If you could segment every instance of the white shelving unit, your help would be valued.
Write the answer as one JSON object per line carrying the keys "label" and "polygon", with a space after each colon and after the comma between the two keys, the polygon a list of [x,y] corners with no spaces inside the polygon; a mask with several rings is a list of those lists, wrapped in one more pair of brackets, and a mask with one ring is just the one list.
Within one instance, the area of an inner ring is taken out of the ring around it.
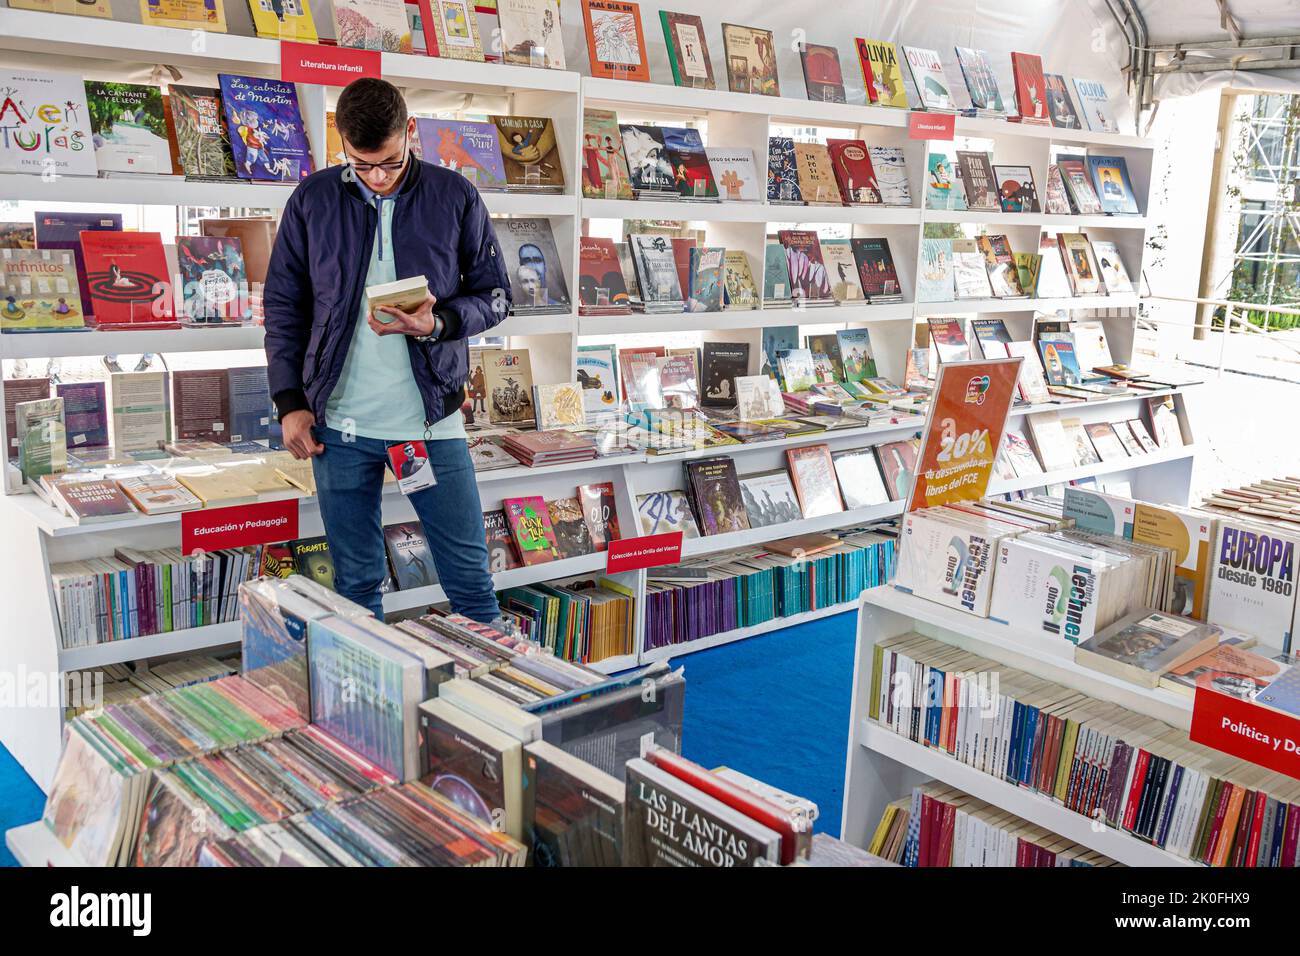
{"label": "white shelving unit", "polygon": [[941,752],[901,737],[870,719],[870,683],[874,646],[880,641],[914,631],[991,660],[1184,729],[1190,726],[1192,699],[1166,690],[1148,690],[1075,664],[1072,645],[1022,633],[996,621],[971,615],[922,599],[888,584],[863,593],[860,599],[842,817],[842,839],[865,847],[888,803],[905,795],[919,783],[937,779],[1130,866],[1198,866],[1116,829],[1094,826],[1093,819],[1069,810],[1046,797],[988,775]]}
{"label": "white shelving unit", "polygon": [[[996,312],[1022,338],[1036,309],[1132,311],[1136,297],[927,303],[912,302],[920,239],[927,224],[954,223],[1009,234],[1016,249],[1036,248],[1039,231],[1083,228],[1118,242],[1130,275],[1139,275],[1147,219],[933,212],[921,208],[928,142],[907,138],[907,111],[596,79],[570,73],[384,53],[383,74],[406,90],[415,110],[454,109],[552,117],[568,187],[559,195],[484,194],[496,216],[538,216],[550,219],[570,290],[576,301],[579,239],[591,220],[662,218],[690,220],[704,228],[708,242],[746,251],[758,277],[766,234],[777,223],[845,225],[853,235],[888,237],[906,299],[903,303],[657,316],[515,316],[493,329],[514,348],[528,348],[537,383],[572,380],[580,337],[608,341],[632,334],[702,331],[705,339],[750,342],[752,372],[758,371],[762,327],[780,325],[870,328],[880,374],[900,382],[916,325],[928,316]],[[580,197],[583,110],[587,105],[617,110],[622,117],[707,122],[707,143],[753,148],[760,177],[765,179],[768,136],[774,124],[823,125],[874,144],[902,147],[907,158],[913,207],[903,208],[613,201]],[[88,526],[75,526],[27,493],[1,497],[0,604],[7,610],[3,663],[27,674],[51,675],[91,666],[200,650],[235,642],[238,625],[220,624],[88,648],[62,650],[49,565],[112,552],[115,547],[175,547],[180,521],[174,516],[134,518]],[[211,34],[0,8],[0,62],[77,73],[88,78],[137,82],[159,63],[180,69],[185,83],[215,85],[218,72],[279,76],[279,43],[231,33]],[[682,461],[722,452],[735,458],[741,475],[781,466],[790,446],[825,442],[835,449],[898,440],[920,426],[846,430],[777,442],[665,456],[636,455],[554,468],[513,468],[478,476],[484,509],[516,494],[566,497],[579,482],[614,481],[622,533],[636,534],[636,495],[683,486]],[[154,206],[226,206],[280,210],[291,192],[288,186],[189,182],[168,178],[62,178],[51,184],[33,176],[0,173],[0,200]],[[0,335],[0,359],[16,360],[140,353],[195,353],[261,349],[262,329],[242,328]],[[1052,145],[1092,148],[1124,156],[1142,206],[1150,183],[1151,145],[1139,138],[957,118],[956,135],[990,141],[997,163],[1031,165],[1042,193]],[[0,739],[42,787],[48,785],[60,744],[62,708],[50,705],[0,709]],[[1189,485],[1192,447],[1184,451],[993,485],[996,492],[1103,474]],[[902,505],[892,503],[829,517],[686,542],[685,555],[698,555],[897,514]],[[726,643],[849,609],[840,605],[685,644],[636,653],[597,664],[607,672]],[[498,574],[499,588],[604,573],[603,554]],[[318,168],[324,164],[324,116],[338,90],[301,85],[298,97]],[[1104,318],[1117,362],[1130,357],[1134,317],[1123,314]],[[1092,403],[1077,413],[1088,420],[1137,418],[1138,399]],[[444,597],[437,586],[385,596],[386,611],[409,610]],[[310,497],[300,504],[300,535],[320,534],[319,508]],[[385,523],[413,517],[405,498],[390,492],[382,504]],[[643,597],[646,574],[638,571],[623,578]],[[638,649],[643,642],[645,602],[640,600],[635,631]]]}

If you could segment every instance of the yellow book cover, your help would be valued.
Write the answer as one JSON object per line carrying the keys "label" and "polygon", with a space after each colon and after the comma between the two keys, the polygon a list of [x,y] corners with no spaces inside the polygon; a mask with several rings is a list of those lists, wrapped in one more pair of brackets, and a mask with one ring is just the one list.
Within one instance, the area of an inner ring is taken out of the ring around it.
{"label": "yellow book cover", "polygon": [[257,36],[291,41],[317,43],[318,37],[308,0],[248,0]]}
{"label": "yellow book cover", "polygon": [[807,204],[840,204],[841,200],[827,146],[819,143],[795,143],[794,148],[800,191]]}
{"label": "yellow book cover", "polygon": [[279,465],[276,470],[279,475],[291,484],[310,495],[316,495],[316,487],[312,463],[310,460],[304,461],[296,460]]}
{"label": "yellow book cover", "polygon": [[140,0],[141,22],[149,25],[187,29],[199,28],[211,31],[224,33],[227,29],[224,11],[224,0]]}
{"label": "yellow book cover", "polygon": [[895,43],[867,39],[856,39],[860,64],[863,68],[864,83],[868,82],[867,71],[871,71],[867,88],[869,102],[874,105],[905,109],[909,106]]}
{"label": "yellow book cover", "polygon": [[898,809],[892,804],[887,806],[869,843],[867,851],[873,854],[879,855],[881,847],[889,831],[890,825]]}
{"label": "yellow book cover", "polygon": [[883,650],[879,644],[874,644],[873,649],[873,657],[870,686],[869,711],[869,717],[873,720],[879,720],[880,702],[880,686],[882,677],[883,655]]}
{"label": "yellow book cover", "polygon": [[249,486],[262,498],[281,498],[296,497],[301,494],[300,489],[286,481],[278,472],[277,467],[260,460],[225,463],[218,466],[233,479]]}
{"label": "yellow book cover", "polygon": [[1236,832],[1246,791],[1244,787],[1234,784],[1227,784],[1232,787],[1224,817],[1218,831],[1210,865],[1216,867],[1226,867],[1235,841]]}
{"label": "yellow book cover", "polygon": [[12,9],[19,9],[112,19],[111,3],[107,0],[47,0],[9,0],[8,6]]}
{"label": "yellow book cover", "polygon": [[326,160],[328,166],[337,166],[346,164],[346,159],[340,134],[337,127],[334,110],[328,110],[326,114]]}
{"label": "yellow book cover", "polygon": [[247,484],[223,472],[219,471],[211,474],[202,474],[178,475],[177,480],[203,502],[204,507],[222,507],[235,504],[255,502],[258,497],[256,491]]}
{"label": "yellow book cover", "polygon": [[1193,510],[1138,502],[1134,511],[1133,541],[1170,548],[1175,552],[1175,589],[1169,612],[1201,620],[1205,619],[1207,590],[1209,579],[1210,549],[1214,534],[1214,522],[1210,516]]}
{"label": "yellow book cover", "polygon": [[1062,739],[1061,754],[1053,796],[1059,802],[1064,802],[1074,755],[1079,729],[1078,721],[1071,719],[1067,719],[1065,732]]}

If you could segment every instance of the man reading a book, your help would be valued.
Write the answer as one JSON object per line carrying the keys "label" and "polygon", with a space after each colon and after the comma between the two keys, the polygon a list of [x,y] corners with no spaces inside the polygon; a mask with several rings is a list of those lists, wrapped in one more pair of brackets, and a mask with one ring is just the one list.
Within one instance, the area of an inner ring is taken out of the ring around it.
{"label": "man reading a book", "polygon": [[[423,440],[436,483],[408,493],[425,530],[440,581],[454,611],[484,623],[499,621],[482,522],[482,511],[461,412],[468,369],[467,338],[481,335],[505,318],[510,301],[509,280],[487,210],[475,187],[456,172],[418,160],[409,147],[416,128],[398,89],[381,79],[354,80],[339,96],[335,117],[346,162],[303,179],[287,202],[270,261],[264,293],[265,335],[269,382],[288,450],[299,460],[311,459],[339,593],[382,616],[381,590],[387,577],[381,502],[391,447]],[[371,309],[366,290],[413,276],[426,281],[425,301],[411,312],[384,304]]]}

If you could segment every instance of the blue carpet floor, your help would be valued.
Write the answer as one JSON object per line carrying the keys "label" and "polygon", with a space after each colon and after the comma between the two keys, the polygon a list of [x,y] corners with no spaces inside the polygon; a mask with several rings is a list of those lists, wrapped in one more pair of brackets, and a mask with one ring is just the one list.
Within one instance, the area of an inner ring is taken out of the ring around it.
{"label": "blue carpet floor", "polygon": [[[850,612],[684,657],[674,663],[685,666],[687,688],[683,738],[685,756],[707,767],[727,766],[814,801],[821,811],[815,829],[839,836],[856,618]],[[45,797],[17,763],[0,746],[0,833],[39,818]],[[13,856],[0,844],[0,865],[15,866]]]}

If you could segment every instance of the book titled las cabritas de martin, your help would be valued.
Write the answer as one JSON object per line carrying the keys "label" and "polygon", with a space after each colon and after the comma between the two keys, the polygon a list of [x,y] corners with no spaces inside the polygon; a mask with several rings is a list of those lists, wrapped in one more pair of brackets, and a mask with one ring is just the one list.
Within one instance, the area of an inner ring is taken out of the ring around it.
{"label": "book titled las cabritas de martin", "polygon": [[295,85],[267,78],[219,74],[223,108],[237,174],[241,178],[253,180],[295,182],[308,176],[314,169],[310,149],[299,108]]}
{"label": "book titled las cabritas de martin", "polygon": [[173,294],[160,233],[82,231],[81,242],[86,269],[86,278],[95,317],[99,326],[165,327],[175,325]]}

